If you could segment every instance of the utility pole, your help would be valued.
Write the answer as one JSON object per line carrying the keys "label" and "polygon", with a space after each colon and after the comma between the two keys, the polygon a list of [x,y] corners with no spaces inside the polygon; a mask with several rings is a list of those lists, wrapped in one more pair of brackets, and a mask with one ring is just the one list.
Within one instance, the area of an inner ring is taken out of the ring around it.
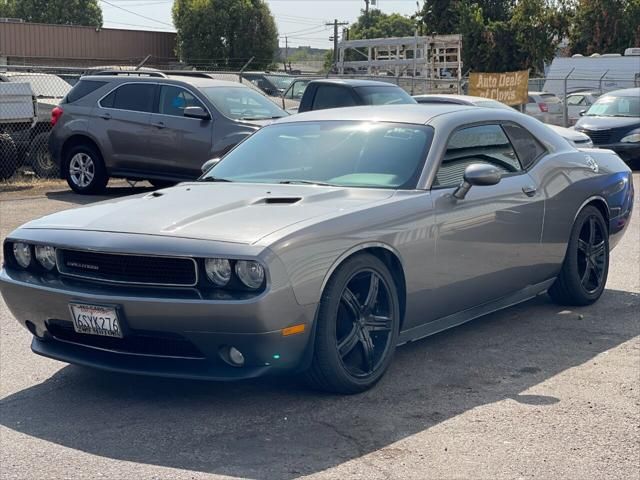
{"label": "utility pole", "polygon": [[339,22],[336,18],[333,23],[326,23],[325,25],[329,26],[333,25],[334,29],[334,35],[329,39],[333,40],[334,45],[333,60],[334,68],[337,64],[338,58],[338,26],[344,26],[348,25],[348,22]]}
{"label": "utility pole", "polygon": [[369,8],[370,0],[365,0],[365,15],[369,16],[368,15],[369,13]]}
{"label": "utility pole", "polygon": [[284,68],[285,74],[287,71],[288,53],[288,38],[289,37],[285,36],[285,55]]}

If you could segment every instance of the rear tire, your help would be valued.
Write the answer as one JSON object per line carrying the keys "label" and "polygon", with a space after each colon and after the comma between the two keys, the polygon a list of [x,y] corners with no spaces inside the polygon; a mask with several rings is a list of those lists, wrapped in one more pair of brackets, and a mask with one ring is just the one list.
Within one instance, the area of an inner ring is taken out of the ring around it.
{"label": "rear tire", "polygon": [[383,375],[391,362],[397,343],[400,319],[399,299],[393,278],[385,264],[373,255],[361,254],[348,259],[335,271],[324,290],[319,308],[313,356],[310,368],[306,373],[306,379],[311,386],[325,391],[343,394],[352,394],[364,391],[375,385]]}
{"label": "rear tire", "polygon": [[18,152],[15,143],[9,134],[0,134],[0,180],[6,180],[12,177],[15,173],[19,165]]}
{"label": "rear tire", "polygon": [[37,176],[41,178],[59,178],[59,167],[52,159],[48,149],[48,144],[49,132],[43,132],[35,137],[30,146],[28,156],[28,162],[31,166]]}
{"label": "rear tire", "polygon": [[587,206],[579,214],[574,223],[562,268],[559,275],[549,291],[550,295],[555,302],[562,305],[583,306],[591,304],[598,300],[604,290],[607,280],[609,264],[609,246],[608,229],[602,213],[595,206]]}
{"label": "rear tire", "polygon": [[87,144],[79,144],[69,149],[65,156],[63,171],[66,180],[71,189],[77,193],[84,194],[97,194],[103,192],[108,182],[109,178],[102,158],[98,151],[91,145]]}

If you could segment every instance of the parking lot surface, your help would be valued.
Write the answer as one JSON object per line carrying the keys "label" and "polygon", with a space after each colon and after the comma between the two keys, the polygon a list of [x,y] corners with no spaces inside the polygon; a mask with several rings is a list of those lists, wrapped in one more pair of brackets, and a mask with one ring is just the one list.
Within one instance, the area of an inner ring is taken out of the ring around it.
{"label": "parking lot surface", "polygon": [[[30,334],[16,323],[0,298],[0,478],[34,479],[39,478],[189,479],[222,478],[289,479],[301,477],[335,479],[565,478],[569,479],[640,478],[640,208],[636,208],[629,231],[613,253],[606,292],[594,306],[573,309],[556,306],[545,296],[400,348],[388,373],[375,389],[356,396],[338,397],[311,391],[294,378],[267,378],[239,383],[210,383],[129,376],[90,370],[39,357],[29,352]],[[102,197],[82,197],[69,193],[60,183],[41,188],[0,192],[0,238],[28,220],[85,203],[142,191],[118,185]],[[640,174],[634,174],[635,186],[640,187]]]}

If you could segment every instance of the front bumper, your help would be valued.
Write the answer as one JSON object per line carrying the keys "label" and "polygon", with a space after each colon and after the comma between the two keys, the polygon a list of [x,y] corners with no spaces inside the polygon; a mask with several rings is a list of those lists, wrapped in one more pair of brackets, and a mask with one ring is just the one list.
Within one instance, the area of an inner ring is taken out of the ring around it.
{"label": "front bumper", "polygon": [[605,144],[596,144],[595,147],[604,149],[608,149],[612,150],[618,154],[623,160],[627,161],[631,161],[640,160],[640,143],[627,143],[617,142],[619,143]]}
{"label": "front bumper", "polygon": [[[88,282],[56,278],[46,284],[39,278],[26,272],[7,269],[0,271],[0,291],[8,307],[19,322],[34,334],[32,349],[37,354],[63,361],[113,371],[162,376],[218,380],[231,380],[256,377],[268,373],[288,372],[304,368],[308,357],[316,305],[299,306],[291,288],[281,288],[247,300],[215,300],[198,298],[196,294],[182,298],[169,298],[166,290],[137,289],[129,287],[108,287]],[[69,302],[116,306],[124,326],[125,338],[122,342],[110,338],[106,343],[98,340],[105,338],[73,333]],[[235,367],[224,361],[224,352],[230,345],[240,350],[246,359],[244,367]],[[305,323],[304,333],[283,337],[281,328]],[[143,350],[131,348],[135,344],[145,346]]]}

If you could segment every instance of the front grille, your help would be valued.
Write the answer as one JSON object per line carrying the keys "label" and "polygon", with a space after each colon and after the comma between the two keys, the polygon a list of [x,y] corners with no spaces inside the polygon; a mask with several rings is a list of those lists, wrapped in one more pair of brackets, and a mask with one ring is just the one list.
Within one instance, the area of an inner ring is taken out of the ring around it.
{"label": "front grille", "polygon": [[55,339],[82,345],[111,351],[131,354],[157,356],[201,359],[205,357],[195,345],[183,337],[177,334],[136,330],[128,333],[123,339],[76,333],[71,322],[59,320],[50,320],[47,324],[47,330]]}
{"label": "front grille", "polygon": [[592,140],[594,144],[607,144],[609,141],[612,133],[608,130],[588,130],[579,130],[583,133],[589,136]]}
{"label": "front grille", "polygon": [[196,285],[198,279],[196,262],[190,258],[166,257],[159,257],[105,253],[73,250],[58,249],[58,268],[61,274],[102,281],[146,285],[187,287]]}

